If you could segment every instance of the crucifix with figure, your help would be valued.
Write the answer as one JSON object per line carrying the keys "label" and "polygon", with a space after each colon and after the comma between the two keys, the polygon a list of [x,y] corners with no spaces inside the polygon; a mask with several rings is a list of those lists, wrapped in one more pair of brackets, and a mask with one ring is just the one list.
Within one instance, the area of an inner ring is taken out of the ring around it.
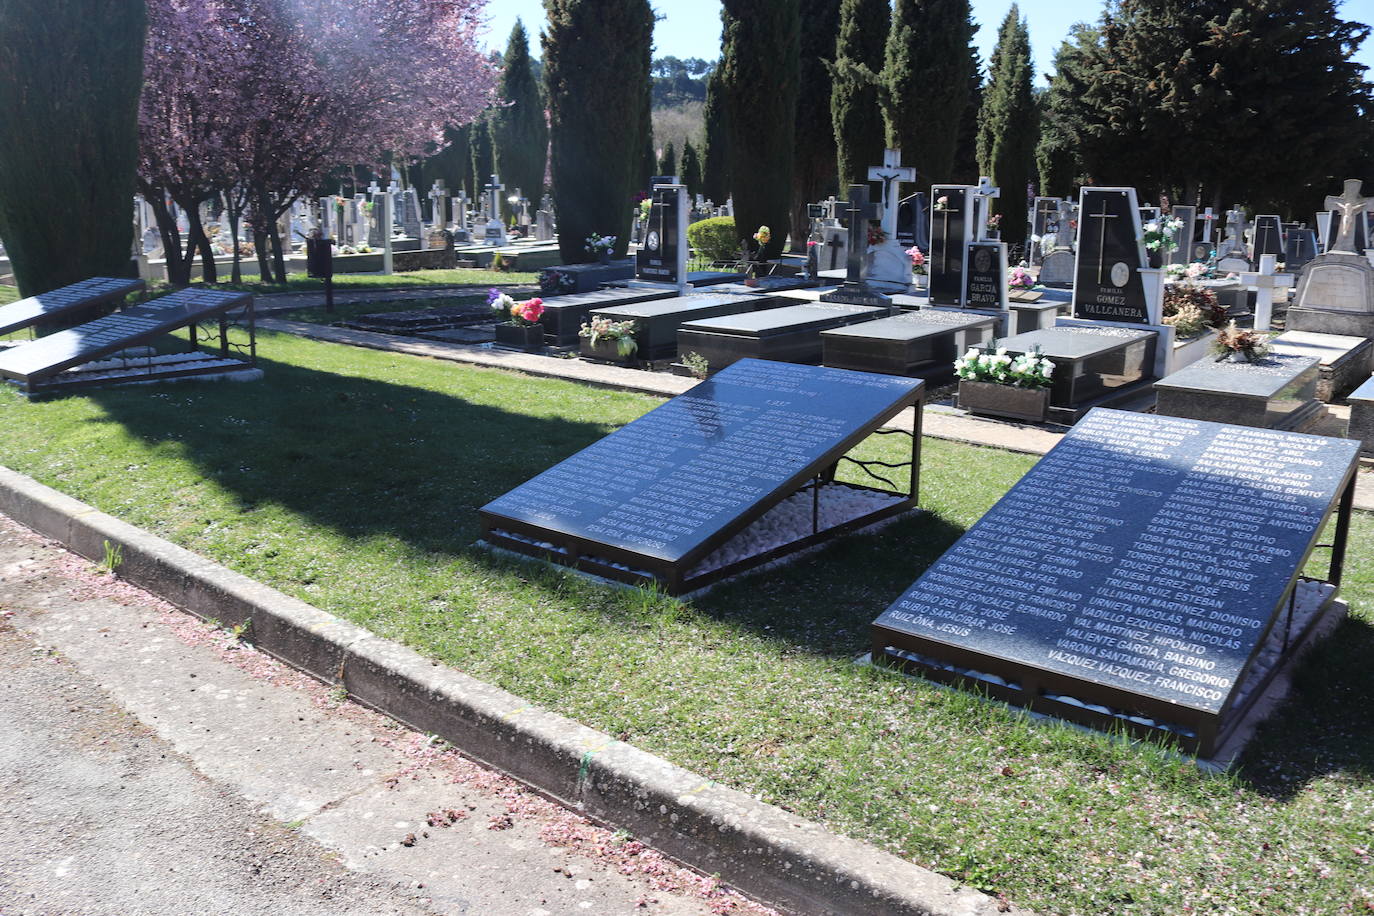
{"label": "crucifix with figure", "polygon": [[448,209],[449,193],[442,179],[435,179],[428,196],[432,203],[432,224],[438,229],[445,229],[448,224]]}
{"label": "crucifix with figure", "polygon": [[901,150],[889,148],[884,151],[883,165],[870,167],[867,173],[868,181],[882,182],[881,215],[881,227],[890,240],[896,237],[901,182],[913,182],[916,177],[915,168],[901,166]]}
{"label": "crucifix with figure", "polygon": [[1361,197],[1362,183],[1361,179],[1349,179],[1344,182],[1344,193],[1340,196],[1328,196],[1325,200],[1325,206],[1334,213],[1340,213],[1340,228],[1333,244],[1329,247],[1329,251],[1356,254],[1362,253],[1355,251],[1356,221],[1364,216],[1374,199]]}

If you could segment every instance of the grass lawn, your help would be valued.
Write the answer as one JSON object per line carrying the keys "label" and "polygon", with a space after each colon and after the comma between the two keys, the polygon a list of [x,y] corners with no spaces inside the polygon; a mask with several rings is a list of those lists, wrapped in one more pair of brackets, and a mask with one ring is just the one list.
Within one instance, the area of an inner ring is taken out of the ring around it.
{"label": "grass lawn", "polygon": [[690,601],[596,584],[569,572],[476,549],[477,507],[656,405],[654,398],[263,333],[264,382],[135,388],[29,404],[13,393],[0,394],[0,462],[240,571],[456,667],[789,810],[1047,914],[1367,913],[1374,900],[1374,521],[1360,513],[1354,526],[1344,591],[1354,614],[1301,671],[1295,700],[1270,723],[1236,773],[1212,777],[1161,749],[1029,719],[966,694],[854,665],[872,619],[1034,463],[1031,457],[928,439],[923,450],[922,513],[874,534],[846,538],[792,566],[755,573]]}
{"label": "grass lawn", "polygon": [[4,285],[0,285],[0,305],[6,304],[17,300],[19,296],[17,287]]}

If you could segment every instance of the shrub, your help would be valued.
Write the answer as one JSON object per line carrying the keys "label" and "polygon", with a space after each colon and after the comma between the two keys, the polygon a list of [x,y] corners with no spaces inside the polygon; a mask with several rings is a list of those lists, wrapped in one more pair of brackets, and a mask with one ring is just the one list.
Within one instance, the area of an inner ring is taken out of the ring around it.
{"label": "shrub", "polygon": [[712,261],[735,260],[740,243],[733,217],[715,217],[692,223],[688,228],[688,239],[697,256]]}

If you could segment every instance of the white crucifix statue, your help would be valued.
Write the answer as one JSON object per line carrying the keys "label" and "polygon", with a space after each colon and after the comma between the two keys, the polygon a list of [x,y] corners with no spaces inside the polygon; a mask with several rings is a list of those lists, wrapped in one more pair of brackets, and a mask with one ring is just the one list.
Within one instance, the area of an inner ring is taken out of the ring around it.
{"label": "white crucifix statue", "polygon": [[1340,218],[1339,229],[1329,250],[1333,252],[1364,254],[1355,250],[1355,236],[1357,220],[1362,219],[1374,199],[1361,197],[1362,183],[1361,179],[1349,179],[1344,182],[1344,193],[1340,196],[1328,196],[1325,200],[1325,205],[1334,214],[1339,214]]}
{"label": "white crucifix statue", "polygon": [[882,192],[881,203],[882,207],[881,226],[889,239],[894,239],[896,234],[901,183],[914,181],[916,177],[915,168],[901,166],[901,150],[888,148],[884,151],[883,165],[870,167],[867,173],[868,181],[882,182]]}
{"label": "white crucifix statue", "polygon": [[500,192],[506,188],[500,181],[498,175],[494,174],[490,176],[490,183],[484,187],[488,200],[488,220],[500,220],[501,208]]}
{"label": "white crucifix statue", "polygon": [[987,223],[990,216],[991,199],[1000,197],[1000,189],[992,185],[991,179],[986,176],[980,176],[978,184],[972,191],[973,227],[974,231],[973,236],[975,241],[982,241],[987,239]]}
{"label": "white crucifix statue", "polygon": [[448,207],[449,193],[442,179],[436,179],[428,195],[432,203],[432,223],[435,229],[445,229],[448,224]]}

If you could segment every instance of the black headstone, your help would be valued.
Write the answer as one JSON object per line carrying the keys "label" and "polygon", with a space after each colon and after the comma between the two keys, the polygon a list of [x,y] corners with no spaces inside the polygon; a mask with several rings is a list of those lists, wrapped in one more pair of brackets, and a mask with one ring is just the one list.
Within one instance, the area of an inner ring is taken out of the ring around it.
{"label": "black headstone", "polygon": [[679,247],[686,244],[686,239],[679,239],[679,190],[675,187],[657,188],[653,191],[651,208],[643,247],[637,254],[637,278],[650,281],[677,284],[686,282],[686,278],[677,277],[678,253]]}
{"label": "black headstone", "polygon": [[1281,257],[1284,252],[1282,228],[1278,215],[1258,215],[1256,219],[1254,230],[1254,260],[1258,263],[1258,258],[1264,254],[1272,254]]}
{"label": "black headstone", "polygon": [[860,442],[892,414],[920,398],[921,381],[751,359],[744,359],[481,508],[485,536],[518,547],[524,540],[563,551],[550,558],[564,562],[620,567],[626,572],[645,570],[674,588],[683,584],[703,558]]}
{"label": "black headstone", "polygon": [[1083,188],[1079,219],[1079,237],[1074,292],[1074,317],[1092,320],[1149,323],[1149,316],[1140,268],[1147,266],[1143,256],[1133,189]]}
{"label": "black headstone", "polygon": [[1001,310],[1005,305],[1004,300],[1006,289],[1005,251],[1000,242],[979,242],[968,246],[966,307],[974,309]]}
{"label": "black headstone", "polygon": [[933,186],[932,191],[930,245],[928,264],[930,302],[937,305],[962,305],[966,251],[968,235],[969,189],[964,186]]}
{"label": "black headstone", "polygon": [[1054,709],[1064,695],[1080,708],[1101,704],[1125,727],[1149,719],[1184,724],[1204,750],[1222,729],[1236,694],[1356,466],[1358,442],[1099,409],[1091,412],[873,624],[875,652],[892,647],[936,661],[947,661],[1015,694],[1013,701]]}
{"label": "black headstone", "polygon": [[1316,257],[1317,236],[1315,230],[1303,228],[1293,228],[1287,234],[1284,259],[1286,270],[1290,272],[1297,270]]}
{"label": "black headstone", "polygon": [[930,251],[929,218],[929,207],[926,192],[918,192],[901,200],[898,207],[896,240],[905,247],[915,246],[926,252]]}

